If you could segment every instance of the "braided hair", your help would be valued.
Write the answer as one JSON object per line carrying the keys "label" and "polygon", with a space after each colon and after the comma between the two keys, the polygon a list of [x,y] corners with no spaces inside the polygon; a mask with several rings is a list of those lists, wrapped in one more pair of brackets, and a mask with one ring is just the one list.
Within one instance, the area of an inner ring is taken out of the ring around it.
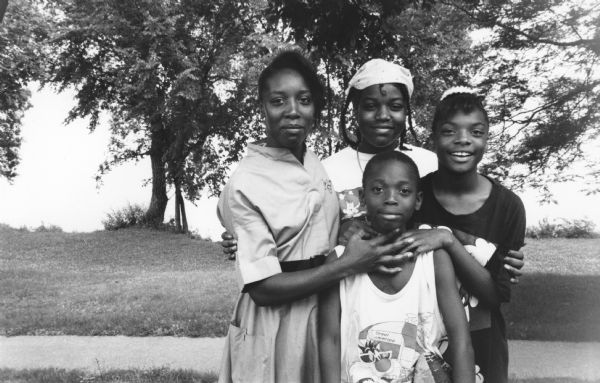
{"label": "braided hair", "polygon": [[[362,138],[359,127],[356,131],[356,140],[353,140],[350,136],[346,124],[346,117],[349,106],[351,102],[354,110],[357,111],[358,109],[360,99],[363,90],[359,90],[355,88],[351,88],[344,102],[340,119],[340,131],[344,142],[357,151]],[[413,126],[412,117],[412,109],[410,105],[410,98],[406,85],[397,83],[393,83],[400,91],[405,101],[406,109],[406,117],[408,121],[408,127],[416,143],[418,143],[417,136]],[[401,133],[398,147],[403,150],[410,150],[405,145],[407,132],[405,127]],[[380,84],[378,85],[382,86],[385,84]]]}

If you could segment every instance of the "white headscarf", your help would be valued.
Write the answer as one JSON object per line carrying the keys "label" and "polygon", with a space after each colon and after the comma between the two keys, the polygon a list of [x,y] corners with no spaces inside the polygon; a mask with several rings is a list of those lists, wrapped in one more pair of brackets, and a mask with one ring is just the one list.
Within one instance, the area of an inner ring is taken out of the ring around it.
{"label": "white headscarf", "polygon": [[413,92],[414,87],[410,71],[406,68],[400,65],[381,59],[372,59],[361,66],[352,78],[349,83],[345,93],[347,97],[352,87],[358,90],[362,90],[372,85],[390,83],[398,83],[403,84],[407,87],[409,99]]}

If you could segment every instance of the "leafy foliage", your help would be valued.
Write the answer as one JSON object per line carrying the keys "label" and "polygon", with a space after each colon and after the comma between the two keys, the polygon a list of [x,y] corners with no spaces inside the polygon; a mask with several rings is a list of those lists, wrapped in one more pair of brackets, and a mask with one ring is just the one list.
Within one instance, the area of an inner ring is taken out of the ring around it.
{"label": "leafy foliage", "polygon": [[[493,126],[493,135],[483,171],[518,186],[529,184],[548,194],[547,182],[572,178],[566,171],[573,161],[581,159],[585,142],[598,137],[600,86],[597,63],[600,52],[600,10],[591,1],[536,0],[521,2],[502,0],[478,2],[467,0],[359,0],[355,1],[303,0],[242,1],[142,0],[127,2],[92,0],[53,0],[43,12],[35,0],[10,2],[0,36],[0,88],[0,175],[12,180],[18,160],[21,115],[28,106],[27,82],[40,78],[60,89],[75,87],[78,101],[66,120],[88,117],[93,131],[103,111],[111,114],[110,158],[100,166],[98,177],[123,162],[151,157],[153,191],[147,214],[150,219],[163,222],[167,184],[183,191],[188,199],[195,201],[204,190],[217,194],[230,164],[238,160],[249,139],[259,138],[260,117],[255,95],[255,80],[269,54],[281,46],[297,45],[303,48],[320,70],[327,86],[329,103],[310,145],[323,157],[344,147],[336,129],[344,108],[343,92],[352,74],[363,63],[374,56],[400,61],[413,72],[415,85],[411,106],[416,126],[409,140],[427,147],[432,112],[442,91],[453,85],[475,85],[485,94]],[[598,180],[600,169],[590,164],[589,178]],[[50,19],[61,20],[55,33]],[[52,39],[48,50],[44,45],[50,32]],[[593,185],[587,192],[598,192]]]}
{"label": "leafy foliage", "polygon": [[433,2],[371,0],[347,2],[339,1],[295,1],[279,0],[271,2],[267,18],[273,29],[283,29],[288,40],[293,41],[305,47],[324,70],[325,81],[332,89],[328,95],[329,106],[322,124],[312,141],[320,155],[327,156],[345,146],[336,132],[339,118],[343,112],[343,92],[353,74],[364,62],[376,57],[402,62],[414,75],[415,89],[411,102],[411,106],[416,126],[411,139],[418,145],[428,146],[429,126],[434,107],[442,92],[451,85],[467,85],[475,55],[470,49],[469,25],[457,11],[450,7],[442,5],[433,6]]}
{"label": "leafy foliage", "polygon": [[140,205],[136,204],[128,204],[127,206],[121,209],[107,213],[106,218],[101,222],[106,230],[114,230],[143,225],[147,222],[145,217],[146,209]]}
{"label": "leafy foliage", "polygon": [[35,232],[46,232],[61,233],[64,231],[63,230],[60,226],[52,224],[48,224],[42,223],[41,225],[33,229],[31,229]]}
{"label": "leafy foliage", "polygon": [[[324,70],[327,83],[337,90],[337,95],[331,94],[325,122],[313,141],[320,154],[327,156],[342,146],[334,132],[337,119],[342,111],[342,101],[339,95],[358,66],[373,57],[402,60],[415,76],[415,93],[411,102],[417,126],[415,138],[418,144],[427,146],[428,130],[433,109],[441,93],[450,86],[467,85],[478,88],[485,97],[493,128],[489,151],[483,171],[518,187],[528,185],[539,188],[546,199],[551,198],[547,185],[549,181],[566,181],[576,176],[565,172],[573,162],[582,158],[583,143],[598,137],[600,82],[598,75],[598,57],[600,50],[600,11],[593,1],[534,0],[530,1],[499,0],[480,2],[463,0],[411,1],[361,0],[352,2],[307,0],[278,0],[270,2],[268,18],[272,30],[283,30],[283,36],[308,48]],[[596,181],[600,170],[592,167],[587,176]],[[597,192],[596,187],[587,192]]]}
{"label": "leafy foliage", "polygon": [[20,161],[19,150],[21,143],[21,123],[24,113],[30,106],[29,99],[30,93],[27,87],[28,82],[38,79],[42,74],[45,54],[44,42],[48,35],[51,26],[48,16],[40,8],[40,4],[33,0],[11,1],[6,8],[6,2],[0,3],[0,8],[5,8],[6,12],[4,20],[0,24],[0,176],[10,181],[17,177],[16,168]]}
{"label": "leafy foliage", "polygon": [[256,105],[254,94],[255,65],[262,59],[262,37],[255,32],[257,11],[252,4],[238,1],[175,1],[141,0],[133,2],[74,0],[64,4],[65,17],[53,44],[57,54],[53,58],[48,83],[58,84],[60,90],[75,85],[78,104],[71,110],[68,120],[89,116],[91,131],[97,126],[101,111],[108,111],[111,116],[112,140],[109,149],[112,157],[100,167],[100,175],[121,163],[150,156],[153,170],[153,193],[148,212],[149,219],[162,222],[166,205],[166,183],[180,185],[190,200],[196,199],[203,188],[208,187],[214,194],[220,188],[228,163],[238,160],[248,138],[257,136]]}
{"label": "leafy foliage", "polygon": [[[479,49],[485,52],[481,59],[479,77],[474,85],[481,87],[487,95],[497,129],[492,149],[497,154],[488,164],[487,169],[505,177],[515,185],[528,184],[538,188],[548,198],[549,192],[546,186],[549,181],[560,182],[575,178],[567,170],[574,161],[583,159],[585,143],[598,137],[600,124],[600,112],[597,106],[600,101],[600,76],[598,62],[600,58],[600,8],[592,1],[537,0],[521,2],[504,0],[476,3],[465,1],[444,0],[440,2],[457,10],[483,31]],[[598,180],[597,164],[587,162],[589,173],[580,175],[592,180]]]}
{"label": "leafy foliage", "polygon": [[576,219],[572,220],[564,219],[560,219],[550,220],[545,218],[540,221],[537,226],[528,227],[526,231],[526,236],[532,238],[538,239],[547,238],[595,238],[599,236],[595,231],[595,225],[592,221],[584,219]]}

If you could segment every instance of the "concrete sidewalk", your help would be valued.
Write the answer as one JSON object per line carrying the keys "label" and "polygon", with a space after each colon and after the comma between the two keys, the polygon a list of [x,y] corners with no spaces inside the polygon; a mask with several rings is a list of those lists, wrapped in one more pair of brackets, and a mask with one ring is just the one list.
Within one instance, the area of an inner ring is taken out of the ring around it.
{"label": "concrete sidewalk", "polygon": [[[225,338],[138,337],[113,336],[106,337],[54,336],[18,336],[16,337],[0,337],[0,368],[22,369],[55,367],[56,368],[87,370],[91,372],[115,369],[147,369],[163,367],[174,369],[186,369],[202,372],[217,372]],[[509,341],[510,363],[509,375],[513,378],[548,378],[569,377],[596,381],[600,381],[600,343],[543,342],[539,341]]]}

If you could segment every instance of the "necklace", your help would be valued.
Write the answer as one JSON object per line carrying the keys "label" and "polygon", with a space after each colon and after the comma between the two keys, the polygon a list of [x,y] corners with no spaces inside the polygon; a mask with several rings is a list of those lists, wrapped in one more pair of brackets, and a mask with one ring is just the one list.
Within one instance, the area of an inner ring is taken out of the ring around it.
{"label": "necklace", "polygon": [[361,174],[364,173],[364,170],[361,164],[359,156],[359,151],[357,150],[355,150],[356,154],[356,157],[359,168],[361,172]]}

